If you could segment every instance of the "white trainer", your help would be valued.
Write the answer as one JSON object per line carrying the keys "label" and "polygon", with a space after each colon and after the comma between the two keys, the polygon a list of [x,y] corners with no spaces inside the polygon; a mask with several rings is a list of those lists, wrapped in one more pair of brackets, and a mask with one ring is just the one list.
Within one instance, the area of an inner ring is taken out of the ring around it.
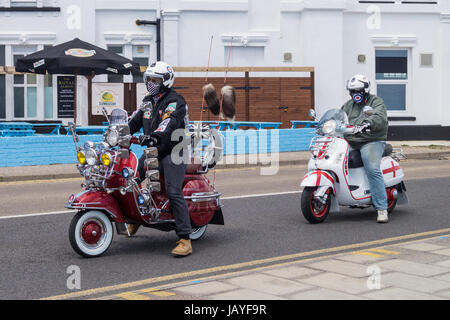
{"label": "white trainer", "polygon": [[378,215],[377,222],[380,223],[387,223],[389,221],[388,214],[387,210],[380,210],[378,211]]}

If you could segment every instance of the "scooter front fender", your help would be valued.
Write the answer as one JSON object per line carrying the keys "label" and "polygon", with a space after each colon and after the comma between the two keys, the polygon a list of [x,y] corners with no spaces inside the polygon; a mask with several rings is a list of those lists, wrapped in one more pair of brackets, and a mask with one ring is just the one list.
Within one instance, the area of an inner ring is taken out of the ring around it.
{"label": "scooter front fender", "polygon": [[103,211],[109,215],[115,222],[120,223],[126,223],[121,209],[117,201],[113,196],[102,191],[87,190],[76,195],[72,195],[69,200],[66,204],[65,208],[73,209],[81,211],[93,209]]}
{"label": "scooter front fender", "polygon": [[335,185],[335,181],[332,175],[328,172],[320,170],[316,170],[308,173],[303,179],[301,183],[302,188],[303,187],[328,187],[332,188],[334,196],[335,195],[336,195]]}

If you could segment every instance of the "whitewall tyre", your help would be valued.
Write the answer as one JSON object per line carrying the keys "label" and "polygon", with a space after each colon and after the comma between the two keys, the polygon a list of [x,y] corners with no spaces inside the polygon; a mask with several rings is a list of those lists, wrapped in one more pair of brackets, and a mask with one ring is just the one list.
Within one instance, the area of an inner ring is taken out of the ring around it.
{"label": "whitewall tyre", "polygon": [[88,258],[97,257],[103,254],[108,249],[112,242],[114,232],[112,223],[106,214],[100,211],[92,210],[94,211],[79,212],[73,217],[69,229],[69,237],[70,243],[75,252],[76,252],[82,256]]}

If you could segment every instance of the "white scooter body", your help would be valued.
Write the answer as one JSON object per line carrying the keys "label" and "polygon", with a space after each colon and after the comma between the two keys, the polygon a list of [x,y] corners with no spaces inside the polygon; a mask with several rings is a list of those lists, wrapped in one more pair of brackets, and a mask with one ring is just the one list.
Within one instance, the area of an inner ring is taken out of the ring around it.
{"label": "white scooter body", "polygon": [[[368,179],[364,167],[354,168],[349,168],[349,160],[350,148],[348,142],[340,136],[319,136],[314,138],[311,144],[311,150],[313,154],[308,165],[308,174],[302,179],[301,187],[317,187],[314,197],[318,199],[323,198],[328,190],[332,188],[331,212],[339,211],[339,206],[362,208],[372,206],[372,201]],[[390,197],[400,200],[403,204],[407,202],[406,191],[403,183],[404,173],[398,162],[388,155],[381,160],[381,169],[384,179],[386,188],[398,186]]]}

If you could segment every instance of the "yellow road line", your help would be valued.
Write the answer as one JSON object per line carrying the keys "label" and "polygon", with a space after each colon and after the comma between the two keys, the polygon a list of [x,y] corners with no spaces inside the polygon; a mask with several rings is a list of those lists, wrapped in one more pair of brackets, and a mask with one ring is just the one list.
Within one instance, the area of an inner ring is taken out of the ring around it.
{"label": "yellow road line", "polygon": [[360,251],[355,252],[351,253],[357,255],[361,255],[368,256],[374,258],[383,258],[384,256],[382,255],[370,252]]}
{"label": "yellow road line", "polygon": [[143,289],[138,291],[138,292],[143,293],[149,293],[152,295],[158,296],[161,297],[166,297],[176,295],[176,294],[172,292],[162,291],[156,288],[146,288],[148,289]]}
{"label": "yellow road line", "polygon": [[374,251],[380,253],[382,253],[390,255],[399,255],[400,253],[400,252],[388,250],[382,249],[370,249],[370,251]]}
{"label": "yellow road line", "polygon": [[332,248],[322,249],[306,252],[270,258],[241,263],[210,268],[158,277],[115,285],[91,289],[43,298],[40,300],[52,300],[76,298],[86,296],[135,287],[142,286],[153,283],[168,281],[195,276],[232,270],[243,268],[247,268],[263,264],[274,263],[282,261],[301,258],[309,256],[348,250],[369,246],[378,245],[392,242],[412,239],[414,238],[430,236],[438,234],[450,232],[450,228],[400,236],[361,243],[341,246]]}
{"label": "yellow road line", "polygon": [[127,300],[150,300],[152,299],[148,296],[143,295],[133,292],[123,292],[125,293],[121,293],[114,295],[117,297]]}

